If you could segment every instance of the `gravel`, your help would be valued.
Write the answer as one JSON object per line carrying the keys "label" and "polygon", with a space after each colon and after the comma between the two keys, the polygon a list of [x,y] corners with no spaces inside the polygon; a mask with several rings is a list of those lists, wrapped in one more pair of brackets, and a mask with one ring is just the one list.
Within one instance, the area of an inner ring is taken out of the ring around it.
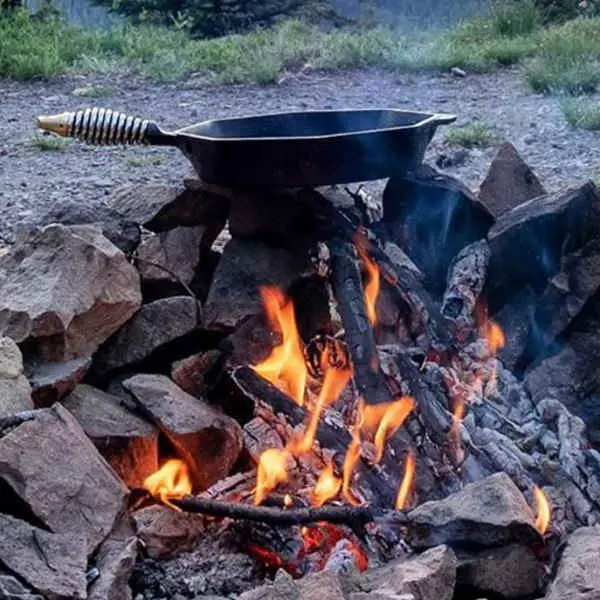
{"label": "gravel", "polygon": [[[548,191],[579,184],[600,174],[600,133],[573,129],[565,121],[555,98],[530,93],[516,68],[485,75],[468,74],[461,78],[446,74],[402,74],[372,70],[328,73],[314,72],[286,76],[279,84],[267,85],[205,86],[191,80],[175,85],[160,85],[132,77],[66,76],[45,81],[25,82],[0,80],[4,124],[0,130],[0,242],[13,243],[16,228],[34,214],[66,196],[91,205],[105,203],[110,192],[121,185],[136,182],[178,183],[191,167],[179,150],[168,148],[93,147],[74,142],[63,150],[42,151],[32,143],[36,136],[35,116],[100,105],[153,119],[166,129],[174,129],[208,119],[293,109],[388,107],[452,113],[459,115],[457,125],[482,122],[490,126],[495,135],[494,143],[487,148],[471,150],[457,161],[440,156],[453,154],[444,141],[444,134],[451,126],[441,127],[429,148],[426,160],[446,166],[445,172],[458,177],[476,190],[502,140],[511,141],[540,178]],[[114,93],[110,97],[98,99],[73,95],[75,90],[94,85],[110,86]]]}

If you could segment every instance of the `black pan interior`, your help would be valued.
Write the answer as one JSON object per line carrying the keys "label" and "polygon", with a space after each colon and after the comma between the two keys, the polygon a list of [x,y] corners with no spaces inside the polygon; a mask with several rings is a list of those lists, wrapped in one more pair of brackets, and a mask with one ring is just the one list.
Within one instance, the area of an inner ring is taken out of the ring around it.
{"label": "black pan interior", "polygon": [[431,115],[420,113],[383,110],[360,110],[358,111],[334,111],[290,113],[211,121],[202,123],[185,128],[182,133],[220,139],[242,138],[307,137],[325,136],[343,133],[350,133],[416,125]]}

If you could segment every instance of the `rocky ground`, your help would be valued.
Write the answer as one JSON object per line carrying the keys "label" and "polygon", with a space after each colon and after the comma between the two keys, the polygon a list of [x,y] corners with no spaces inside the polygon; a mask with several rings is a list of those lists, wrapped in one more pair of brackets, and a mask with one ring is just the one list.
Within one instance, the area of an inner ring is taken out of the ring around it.
{"label": "rocky ground", "polygon": [[[0,241],[13,242],[15,229],[36,213],[67,194],[86,203],[103,203],[114,188],[132,182],[177,182],[190,168],[178,150],[158,148],[94,148],[75,143],[62,150],[41,151],[33,142],[36,136],[35,117],[95,105],[105,106],[154,119],[166,129],[181,127],[206,119],[273,111],[347,107],[391,107],[453,113],[459,116],[457,125],[481,121],[492,128],[497,138],[490,147],[470,151],[462,163],[444,169],[477,189],[501,140],[510,140],[535,171],[549,191],[580,183],[600,174],[600,137],[598,133],[576,130],[566,123],[555,99],[530,93],[517,70],[459,78],[444,74],[396,74],[371,70],[339,73],[311,73],[284,78],[279,84],[266,86],[248,85],[212,87],[189,81],[174,85],[160,85],[133,78],[72,76],[26,83],[0,80],[3,124],[0,128]],[[433,163],[442,154],[453,151],[445,144],[443,127],[430,145],[427,159]],[[77,95],[77,89],[98,84],[111,87],[112,93],[106,97],[94,98]]]}

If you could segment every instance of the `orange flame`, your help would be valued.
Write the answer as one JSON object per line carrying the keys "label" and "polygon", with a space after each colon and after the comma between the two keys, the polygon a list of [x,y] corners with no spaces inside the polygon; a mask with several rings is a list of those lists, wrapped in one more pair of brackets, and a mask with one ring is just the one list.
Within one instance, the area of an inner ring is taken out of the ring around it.
{"label": "orange flame", "polygon": [[404,474],[398,493],[396,501],[396,509],[399,510],[406,509],[408,505],[408,501],[411,493],[416,466],[415,457],[412,452],[409,452],[406,457],[405,461]]}
{"label": "orange flame", "polygon": [[505,343],[505,338],[504,333],[500,326],[495,322],[491,320],[486,320],[482,328],[481,334],[487,341],[492,355],[496,354],[500,348],[504,347]]}
{"label": "orange flame", "polygon": [[283,391],[288,393],[299,405],[303,405],[306,386],[307,372],[301,339],[297,329],[293,302],[285,297],[279,289],[272,287],[262,287],[260,291],[267,317],[272,327],[281,331],[282,335],[282,344],[273,348],[268,357],[261,363],[252,367],[258,374]]}
{"label": "orange flame", "polygon": [[255,504],[260,505],[269,492],[276,488],[280,484],[288,480],[287,469],[287,463],[290,457],[290,453],[285,449],[269,448],[262,453],[259,459],[257,474],[257,483],[255,493]]}
{"label": "orange flame", "polygon": [[551,511],[549,503],[543,491],[538,486],[534,486],[533,491],[537,507],[537,514],[535,526],[543,536],[547,530],[550,521]]}
{"label": "orange flame", "polygon": [[363,416],[364,410],[362,398],[360,399],[355,423],[353,428],[351,441],[346,452],[342,472],[342,496],[351,504],[355,505],[360,505],[360,501],[353,493],[350,488],[352,481],[352,474],[357,463],[360,457],[361,449],[360,430],[363,424],[364,417]]}
{"label": "orange flame", "polygon": [[159,497],[164,504],[169,504],[169,499],[181,498],[186,495],[191,493],[192,489],[192,484],[187,465],[182,460],[176,459],[170,459],[157,471],[145,479],[142,486],[151,493],[155,497]]}
{"label": "orange flame", "polygon": [[313,502],[316,507],[321,506],[331,499],[335,498],[339,492],[341,487],[341,481],[334,473],[333,463],[331,461],[321,472],[313,491]]}
{"label": "orange flame", "polygon": [[375,325],[377,320],[376,313],[376,303],[380,288],[380,272],[378,267],[373,260],[369,257],[364,248],[364,244],[360,242],[356,244],[357,250],[367,272],[367,281],[364,289],[366,309],[367,315],[371,324]]}

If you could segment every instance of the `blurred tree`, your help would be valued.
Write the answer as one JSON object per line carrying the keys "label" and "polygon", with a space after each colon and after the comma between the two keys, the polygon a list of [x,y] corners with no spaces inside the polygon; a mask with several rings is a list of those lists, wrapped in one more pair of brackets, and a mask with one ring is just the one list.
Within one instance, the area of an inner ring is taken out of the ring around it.
{"label": "blurred tree", "polygon": [[561,22],[581,16],[595,16],[600,15],[600,0],[535,0],[535,4],[544,23]]}

